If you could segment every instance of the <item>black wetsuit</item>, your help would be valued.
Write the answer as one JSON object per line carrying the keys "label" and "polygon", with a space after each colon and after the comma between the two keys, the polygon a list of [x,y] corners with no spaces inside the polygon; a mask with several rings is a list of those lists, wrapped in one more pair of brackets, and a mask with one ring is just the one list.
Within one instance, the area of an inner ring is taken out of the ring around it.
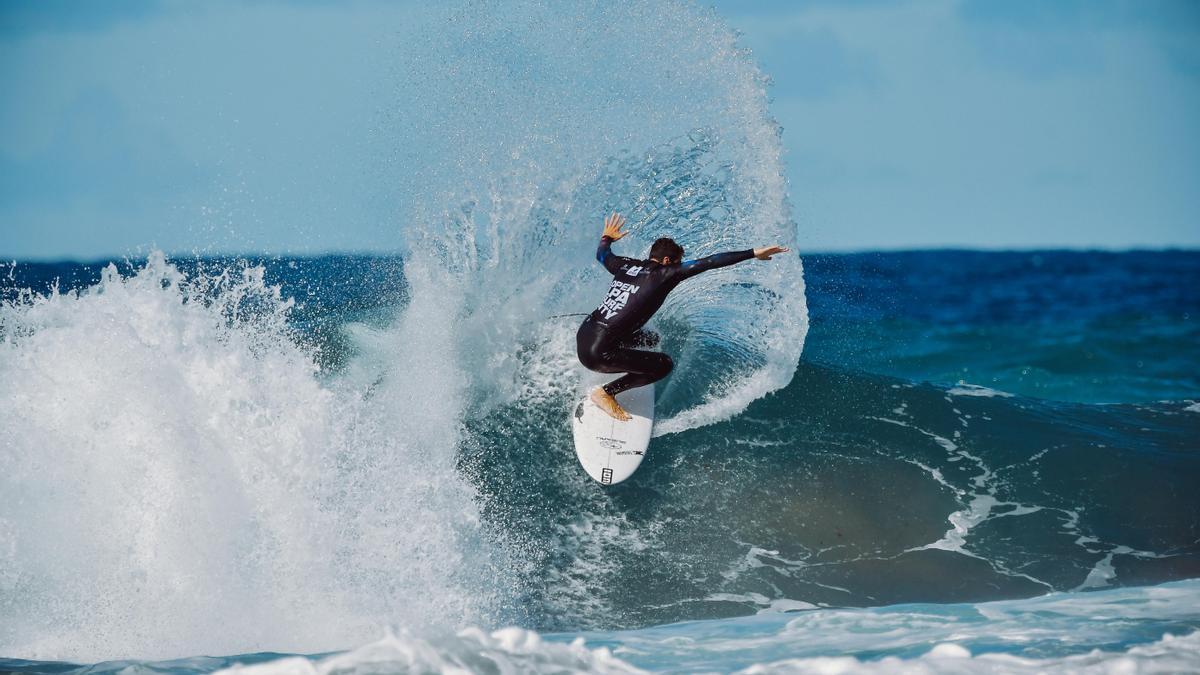
{"label": "black wetsuit", "polygon": [[578,357],[583,365],[592,370],[604,373],[627,373],[622,377],[604,386],[604,390],[612,395],[662,379],[673,369],[673,361],[667,354],[636,349],[634,347],[656,346],[658,335],[640,329],[661,306],[670,292],[682,281],[705,271],[734,264],[753,258],[753,250],[722,253],[677,264],[663,265],[651,260],[638,260],[614,255],[610,249],[612,240],[602,236],[596,258],[615,276],[604,302],[584,321],[577,334]]}

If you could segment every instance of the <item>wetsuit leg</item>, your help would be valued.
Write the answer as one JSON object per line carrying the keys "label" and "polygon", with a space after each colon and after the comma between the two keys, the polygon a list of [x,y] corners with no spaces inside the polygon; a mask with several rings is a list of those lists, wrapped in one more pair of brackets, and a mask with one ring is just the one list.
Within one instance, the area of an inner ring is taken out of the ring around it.
{"label": "wetsuit leg", "polygon": [[624,376],[604,386],[604,390],[614,396],[623,391],[655,382],[667,376],[673,368],[673,361],[666,353],[625,348],[618,348],[609,354],[609,362],[617,368],[613,372],[627,372]]}
{"label": "wetsuit leg", "polygon": [[657,344],[657,335],[647,331],[638,331],[626,337],[615,339],[599,324],[589,319],[584,322],[577,335],[577,348],[581,363],[592,370],[604,373],[627,373],[623,376],[603,387],[612,396],[629,389],[657,381],[667,376],[673,368],[673,362],[669,356],[663,353],[629,348],[630,344]]}

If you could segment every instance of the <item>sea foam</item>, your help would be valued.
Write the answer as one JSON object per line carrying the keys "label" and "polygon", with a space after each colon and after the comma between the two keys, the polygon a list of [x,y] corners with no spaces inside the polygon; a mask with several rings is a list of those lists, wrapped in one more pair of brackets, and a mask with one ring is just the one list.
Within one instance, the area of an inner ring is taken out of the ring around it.
{"label": "sea foam", "polygon": [[452,377],[415,384],[436,357],[437,331],[425,320],[417,331],[402,315],[395,324],[396,337],[425,348],[374,365],[372,390],[351,380],[327,387],[285,323],[292,304],[262,280],[262,268],[242,267],[188,278],[157,253],[127,278],[110,265],[97,285],[82,292],[29,297],[0,309],[0,427],[5,428],[0,450],[0,598],[0,652],[31,657],[92,658],[138,655],[146,657],[262,649],[322,650],[359,643],[389,621],[449,626],[484,620],[496,573],[488,571],[488,549],[479,543],[471,492],[454,472],[455,427],[442,416],[460,394]]}

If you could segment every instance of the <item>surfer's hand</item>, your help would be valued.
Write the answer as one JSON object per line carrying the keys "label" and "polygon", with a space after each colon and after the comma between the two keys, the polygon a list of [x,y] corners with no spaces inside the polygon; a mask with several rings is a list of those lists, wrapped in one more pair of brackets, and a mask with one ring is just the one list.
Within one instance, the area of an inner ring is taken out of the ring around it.
{"label": "surfer's hand", "polygon": [[616,241],[624,237],[627,233],[621,229],[626,222],[624,217],[614,212],[610,216],[605,219],[604,224],[603,237],[607,237],[613,241]]}
{"label": "surfer's hand", "polygon": [[786,247],[778,245],[773,245],[764,247],[756,248],[753,251],[755,257],[760,260],[770,260],[772,256],[781,253],[786,253],[790,251],[790,249]]}

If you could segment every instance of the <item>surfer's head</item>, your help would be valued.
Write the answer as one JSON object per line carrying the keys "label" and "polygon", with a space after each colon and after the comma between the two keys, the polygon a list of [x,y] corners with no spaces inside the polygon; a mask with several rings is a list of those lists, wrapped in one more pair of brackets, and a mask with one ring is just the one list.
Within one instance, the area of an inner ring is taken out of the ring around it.
{"label": "surfer's head", "polygon": [[664,265],[678,263],[682,260],[685,250],[672,239],[663,237],[656,240],[650,248],[649,258],[654,261]]}

